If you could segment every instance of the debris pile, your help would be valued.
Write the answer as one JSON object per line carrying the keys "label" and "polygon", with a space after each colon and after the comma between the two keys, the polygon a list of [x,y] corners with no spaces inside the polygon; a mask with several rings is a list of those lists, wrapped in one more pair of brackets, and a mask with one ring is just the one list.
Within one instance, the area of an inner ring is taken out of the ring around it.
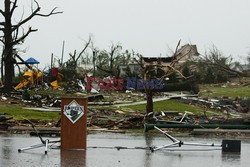
{"label": "debris pile", "polygon": [[0,129],[8,129],[8,128],[10,125],[8,121],[9,120],[13,119],[11,118],[13,117],[8,118],[7,119],[6,114],[0,114]]}
{"label": "debris pile", "polygon": [[246,99],[235,98],[234,100],[227,97],[219,98],[215,99],[199,98],[192,97],[190,98],[184,97],[180,99],[180,101],[187,104],[191,104],[200,106],[212,109],[215,109],[223,112],[238,113],[248,113],[250,110],[250,98]]}
{"label": "debris pile", "polygon": [[95,127],[99,127],[111,129],[132,129],[141,128],[144,119],[144,115],[142,113],[136,112],[129,112],[118,110],[113,111],[111,110],[89,109],[88,116],[88,126],[90,127],[94,126]]}

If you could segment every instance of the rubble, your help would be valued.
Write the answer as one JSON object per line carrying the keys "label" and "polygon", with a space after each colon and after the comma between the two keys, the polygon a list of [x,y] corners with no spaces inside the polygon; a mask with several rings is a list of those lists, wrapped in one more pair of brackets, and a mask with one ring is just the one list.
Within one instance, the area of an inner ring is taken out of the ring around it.
{"label": "rubble", "polygon": [[104,110],[94,109],[96,110],[90,109],[92,110],[89,109],[88,117],[89,116],[88,122],[88,126],[105,127],[105,128],[114,129],[132,129],[141,128],[144,118],[144,114],[140,113],[130,113],[120,110],[110,111],[112,110],[108,110],[102,109]]}
{"label": "rubble", "polygon": [[[145,104],[145,93],[131,89],[132,90],[116,91],[106,91],[93,88],[92,90],[85,90],[85,85],[81,81],[76,79],[65,83],[58,92],[61,94],[50,95],[49,93],[41,93],[45,88],[43,87],[29,88],[7,94],[2,93],[0,97],[1,103],[12,104],[18,104],[22,106],[26,109],[30,109],[39,112],[44,112],[51,111],[60,113],[61,109],[61,96],[70,93],[70,96],[87,97],[89,106],[94,106],[88,108],[88,127],[107,131],[121,129],[131,129],[142,128],[145,118],[145,111],[135,111],[131,112],[121,107],[134,103],[141,104]],[[178,111],[167,111],[155,112],[151,120],[156,123],[181,124],[191,123],[189,124],[202,123],[228,123],[232,124],[237,123],[249,124],[249,117],[247,117],[247,113],[249,113],[250,103],[250,98],[238,98],[232,99],[227,97],[209,98],[203,98],[195,94],[178,94],[166,92],[155,92],[155,96],[160,100],[174,99],[187,104],[200,106],[205,109],[204,116],[197,116],[188,111],[181,113]],[[60,126],[60,122],[39,122],[38,120],[37,124],[47,127]],[[19,120],[18,125],[27,125],[27,122]],[[52,90],[52,87],[46,87],[46,91]],[[219,113],[216,117],[215,113]],[[221,113],[225,113],[222,117]],[[102,105],[104,107],[98,107]],[[159,100],[154,100],[154,102]]]}
{"label": "rubble", "polygon": [[91,102],[96,101],[100,101],[104,99],[104,96],[101,94],[97,94],[99,95],[92,95],[88,96],[88,101]]}
{"label": "rubble", "polygon": [[192,104],[200,106],[206,106],[207,108],[220,110],[221,111],[225,111],[232,113],[246,113],[250,111],[250,98],[243,100],[239,98],[237,98],[233,100],[225,97],[216,99],[211,99],[190,97],[184,97],[179,100],[182,102],[188,104]]}
{"label": "rubble", "polygon": [[9,117],[8,119],[5,115],[7,114],[0,114],[0,129],[7,129],[10,125],[8,122],[8,120],[10,120],[14,117]]}

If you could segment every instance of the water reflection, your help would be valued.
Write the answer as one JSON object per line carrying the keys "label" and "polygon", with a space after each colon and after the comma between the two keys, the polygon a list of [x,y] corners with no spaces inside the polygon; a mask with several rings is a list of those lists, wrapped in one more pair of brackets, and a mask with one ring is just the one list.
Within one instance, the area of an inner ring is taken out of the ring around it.
{"label": "water reflection", "polygon": [[[151,151],[147,150],[145,150],[144,162],[144,166],[147,167],[151,167],[151,158],[152,154]],[[145,135],[145,141],[146,147],[151,147],[153,142],[154,138],[151,134],[151,136],[146,134]]]}
{"label": "water reflection", "polygon": [[9,158],[10,152],[10,148],[9,147],[11,144],[11,139],[3,139],[1,143],[3,144],[1,144],[2,146],[1,150],[2,152],[2,156],[3,154],[5,158]]}
{"label": "water reflection", "polygon": [[61,167],[68,167],[72,166],[73,167],[78,166],[85,167],[86,165],[86,150],[61,150]]}
{"label": "water reflection", "polygon": [[240,153],[224,153],[220,154],[222,155],[222,161],[240,161],[241,155]]}
{"label": "water reflection", "polygon": [[[1,152],[1,159],[3,158],[7,160],[7,164],[4,165],[9,165],[8,161],[10,158],[11,152],[10,147],[12,144],[12,140],[7,138],[2,138],[1,142],[0,143],[2,144],[0,144],[2,154]],[[1,162],[0,165],[1,167]]]}
{"label": "water reflection", "polygon": [[[213,166],[228,167],[232,167],[249,166],[250,144],[245,142],[242,145],[242,150],[241,154],[224,154],[221,150],[207,151],[181,151],[185,146],[179,150],[174,151],[160,150],[153,153],[148,149],[120,149],[122,150],[100,148],[92,149],[87,149],[87,151],[51,149],[46,156],[44,153],[44,147],[32,150],[28,150],[18,154],[18,148],[22,147],[26,147],[32,144],[40,142],[39,139],[30,137],[2,137],[0,134],[0,167],[4,166],[18,167],[23,166],[27,167],[32,166],[51,166],[60,167],[58,166],[66,167],[71,166],[76,167],[80,166],[82,167],[87,166],[108,167],[112,166],[123,167],[143,166],[148,167],[155,167],[153,166],[162,167],[177,167],[182,166],[189,167],[198,166],[209,167]],[[163,145],[167,143],[166,138],[154,136],[151,133],[144,136],[120,135],[112,135],[112,137],[106,134],[95,134],[93,135],[89,135],[89,146],[96,146],[100,147],[105,146],[110,147],[119,146],[123,146],[131,148],[138,147],[146,147]],[[189,142],[198,141],[205,143],[212,140],[197,138],[194,139],[190,138],[185,138]],[[190,145],[185,147],[191,147]]]}

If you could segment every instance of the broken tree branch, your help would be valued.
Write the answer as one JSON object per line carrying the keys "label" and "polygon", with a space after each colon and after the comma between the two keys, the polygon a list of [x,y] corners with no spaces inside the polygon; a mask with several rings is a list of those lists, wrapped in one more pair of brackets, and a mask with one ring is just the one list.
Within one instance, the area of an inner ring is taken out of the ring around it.
{"label": "broken tree branch", "polygon": [[179,40],[177,45],[175,49],[175,51],[173,55],[172,61],[171,62],[174,60],[177,55],[178,50],[181,40]]}
{"label": "broken tree branch", "polygon": [[89,39],[87,43],[86,42],[85,46],[82,51],[81,51],[76,59],[76,63],[78,61],[81,56],[88,47],[91,42],[91,37],[89,37]]}
{"label": "broken tree branch", "polygon": [[175,55],[177,59],[173,59],[170,64],[170,66],[175,67],[176,63],[177,63],[191,52],[191,48],[189,51],[178,58],[177,55]]}

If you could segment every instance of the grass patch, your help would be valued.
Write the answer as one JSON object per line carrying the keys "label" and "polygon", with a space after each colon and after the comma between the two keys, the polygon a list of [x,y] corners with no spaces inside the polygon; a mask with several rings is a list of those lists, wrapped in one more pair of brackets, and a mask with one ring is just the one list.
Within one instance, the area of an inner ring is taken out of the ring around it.
{"label": "grass patch", "polygon": [[1,104],[0,109],[0,114],[2,114],[6,113],[6,116],[9,117],[13,117],[13,119],[18,120],[23,120],[24,118],[36,120],[51,121],[58,121],[59,119],[59,113],[57,112],[40,112],[24,109],[20,106],[16,105],[11,105]]}
{"label": "grass patch", "polygon": [[[202,115],[204,110],[203,108],[197,106],[185,104],[179,102],[175,100],[163,100],[165,101],[155,102],[154,105],[154,111],[158,112],[163,111],[173,111],[184,112],[186,111],[194,113],[196,115]],[[139,104],[141,105],[136,105],[126,106],[126,108],[129,108],[133,110],[144,111],[146,110],[146,104]]]}
{"label": "grass patch", "polygon": [[238,97],[242,97],[240,98],[246,97],[250,97],[250,87],[242,87],[234,86],[236,87],[231,86],[227,87],[223,87],[210,85],[202,85],[201,88],[201,92],[203,97],[220,97],[225,96],[233,98]]}

